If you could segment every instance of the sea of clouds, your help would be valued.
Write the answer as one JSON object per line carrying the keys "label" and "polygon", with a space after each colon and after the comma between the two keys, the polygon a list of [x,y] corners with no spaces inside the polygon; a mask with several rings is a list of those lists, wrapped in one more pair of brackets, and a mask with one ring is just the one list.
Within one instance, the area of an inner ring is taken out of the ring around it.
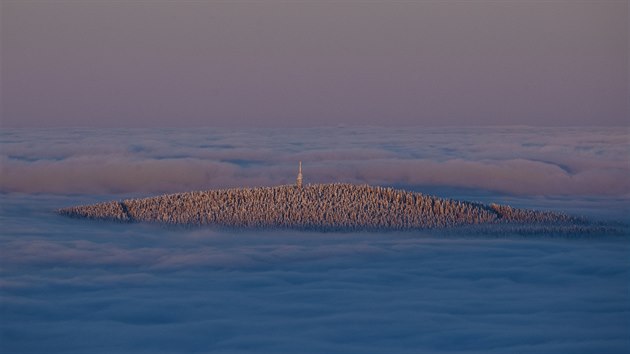
{"label": "sea of clouds", "polygon": [[622,353],[630,351],[630,244],[627,237],[605,235],[550,237],[543,235],[468,235],[464,232],[338,233],[215,230],[211,228],[167,228],[154,225],[105,223],[56,216],[55,208],[137,196],[202,189],[294,183],[297,161],[303,160],[306,183],[347,182],[392,185],[454,198],[506,202],[518,206],[565,211],[597,218],[628,221],[629,138],[627,130],[602,128],[467,128],[397,129],[340,127],[311,129],[225,130],[206,129],[192,130],[5,130],[1,132],[0,229],[0,351],[9,353],[214,352],[595,352]]}
{"label": "sea of clouds", "polygon": [[588,238],[529,236],[476,237],[420,232],[394,233],[336,233],[253,231],[230,232],[207,229],[164,228],[155,225],[107,223],[63,218],[49,212],[58,205],[69,203],[77,197],[8,196],[3,200],[1,244],[0,348],[7,353],[88,353],[135,352],[158,353],[205,352],[377,352],[473,352],[494,353],[521,352],[624,353],[630,349],[630,245],[626,237],[593,236]]}
{"label": "sea of clouds", "polygon": [[207,129],[97,130],[75,129],[53,130],[4,130],[1,136],[2,151],[0,191],[31,193],[112,193],[167,192],[206,188],[271,185],[294,182],[297,161],[303,161],[306,179],[312,183],[343,181],[355,183],[420,185],[475,188],[522,195],[630,195],[629,134],[627,128],[539,128],[519,127],[497,128],[339,128],[229,130]]}

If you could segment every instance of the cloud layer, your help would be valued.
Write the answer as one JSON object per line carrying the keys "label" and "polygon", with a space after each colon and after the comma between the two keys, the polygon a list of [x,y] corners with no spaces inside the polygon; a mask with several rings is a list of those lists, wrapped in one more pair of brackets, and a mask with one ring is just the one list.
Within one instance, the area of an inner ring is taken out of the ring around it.
{"label": "cloud layer", "polygon": [[447,197],[469,196],[521,206],[602,213],[627,220],[629,152],[628,131],[621,129],[540,129],[522,127],[471,129],[421,129],[337,128],[262,130],[2,130],[0,140],[0,225],[0,352],[148,352],[466,352],[628,352],[630,247],[626,239],[598,235],[585,239],[504,236],[500,239],[421,233],[370,233],[232,232],[203,229],[161,228],[152,225],[99,223],[60,217],[51,211],[61,207],[109,200],[133,195],[201,189],[294,183],[297,161],[303,160],[306,183],[341,182],[399,185],[418,190],[457,190]]}
{"label": "cloud layer", "polygon": [[[98,223],[62,218],[49,212],[57,205],[76,201],[77,197],[8,195],[0,212],[4,232],[0,233],[0,294],[0,348],[3,352],[92,353],[129,352],[163,353],[180,352],[475,352],[494,353],[517,352],[597,352],[620,353],[629,351],[630,303],[627,286],[630,275],[630,247],[624,238],[608,238],[601,235],[586,239],[550,239],[535,235],[530,239],[507,235],[500,239],[453,237],[424,233],[355,233],[247,232],[233,233],[208,229],[167,229],[146,225]],[[93,202],[95,197],[82,197],[82,202]]]}
{"label": "cloud layer", "polygon": [[517,195],[555,195],[630,196],[630,141],[627,129],[601,128],[545,128],[515,127],[511,128],[434,128],[430,129],[338,128],[243,130],[236,131],[207,129],[191,130],[8,130],[2,132],[2,145],[0,192],[73,194],[138,193],[157,193],[228,187],[270,185],[293,183],[297,162],[303,160],[306,183],[344,182],[415,186],[457,187],[492,191]]}

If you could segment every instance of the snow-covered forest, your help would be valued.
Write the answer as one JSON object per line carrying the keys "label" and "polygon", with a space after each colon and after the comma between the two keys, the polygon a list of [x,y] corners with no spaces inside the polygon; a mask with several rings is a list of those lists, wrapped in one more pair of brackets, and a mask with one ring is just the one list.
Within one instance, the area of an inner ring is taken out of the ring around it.
{"label": "snow-covered forest", "polygon": [[453,226],[503,222],[558,222],[571,221],[570,217],[562,214],[521,209],[495,204],[488,205],[445,199],[407,191],[368,185],[338,184],[315,184],[299,188],[293,185],[270,187],[227,189],[173,194],[141,199],[130,199],[61,209],[60,213],[68,216],[127,221],[140,221],[173,224],[206,225],[253,228],[288,228],[334,230],[377,229],[398,229],[437,228]]}

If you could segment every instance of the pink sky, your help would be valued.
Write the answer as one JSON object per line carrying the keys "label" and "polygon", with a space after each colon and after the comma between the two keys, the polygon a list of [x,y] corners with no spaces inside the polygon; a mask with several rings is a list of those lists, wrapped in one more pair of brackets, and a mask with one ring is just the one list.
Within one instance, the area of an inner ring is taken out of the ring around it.
{"label": "pink sky", "polygon": [[494,125],[498,124],[557,125],[628,125],[628,1],[457,1],[373,2],[347,1],[320,2],[264,1],[251,3],[214,1],[1,1],[1,123],[3,127],[78,126],[103,127],[287,126],[298,127],[325,125]]}

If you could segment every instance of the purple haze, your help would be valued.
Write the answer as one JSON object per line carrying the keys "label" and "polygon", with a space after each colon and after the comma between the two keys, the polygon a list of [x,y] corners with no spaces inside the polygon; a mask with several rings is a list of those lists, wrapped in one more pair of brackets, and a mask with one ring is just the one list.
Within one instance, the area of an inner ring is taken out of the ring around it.
{"label": "purple haze", "polygon": [[559,125],[628,125],[628,1],[509,1],[333,2],[317,3],[266,1],[261,3],[136,1],[3,1],[1,8],[2,76],[2,125],[6,127],[77,126],[104,127],[280,126],[359,125],[494,125],[498,124]]}

